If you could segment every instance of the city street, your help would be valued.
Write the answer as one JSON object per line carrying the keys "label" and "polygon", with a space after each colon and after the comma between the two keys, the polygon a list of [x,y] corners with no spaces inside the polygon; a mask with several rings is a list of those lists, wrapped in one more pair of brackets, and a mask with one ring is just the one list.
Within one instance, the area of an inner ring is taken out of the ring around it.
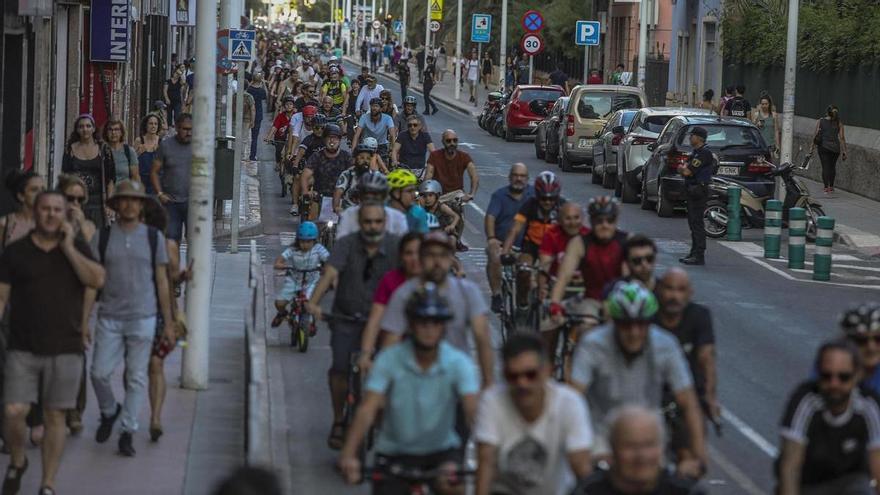
{"label": "city street", "polygon": [[[877,294],[880,263],[862,254],[836,245],[834,262],[851,268],[835,269],[834,284],[814,283],[806,273],[789,272],[783,263],[763,260],[761,249],[762,231],[744,231],[744,243],[710,242],[706,266],[688,269],[696,289],[695,300],[712,308],[718,352],[719,395],[724,408],[723,437],[709,434],[712,463],[707,479],[714,494],[769,493],[773,485],[772,464],[777,452],[778,425],[785,399],[795,384],[810,375],[811,361],[818,343],[838,335],[836,317],[845,306]],[[269,340],[278,344],[270,350],[270,373],[275,369],[283,375],[283,396],[272,398],[285,401],[290,477],[295,493],[339,493],[343,483],[333,469],[336,454],[325,446],[330,424],[326,372],[330,359],[327,328],[323,327],[305,355],[287,347],[287,330],[269,329]],[[439,146],[439,132],[449,127],[459,132],[460,148],[472,154],[482,182],[476,199],[466,211],[465,241],[472,249],[460,255],[470,277],[483,287],[488,300],[482,222],[491,192],[505,184],[508,165],[519,160],[527,164],[531,177],[546,169],[558,172],[563,180],[563,195],[585,205],[590,197],[609,192],[590,183],[588,174],[563,174],[553,165],[535,159],[532,141],[505,143],[480,129],[472,119],[443,106],[440,113],[428,119],[434,142]],[[267,273],[271,273],[270,263],[295,232],[295,219],[287,214],[289,198],[280,199],[278,180],[272,169],[270,150],[261,149],[261,173],[263,236],[259,237]],[[688,251],[689,234],[683,213],[673,218],[661,218],[634,205],[624,205],[620,223],[625,230],[649,235],[659,244],[659,270],[678,264],[676,260]],[[398,87],[381,76],[379,82],[399,95]]]}

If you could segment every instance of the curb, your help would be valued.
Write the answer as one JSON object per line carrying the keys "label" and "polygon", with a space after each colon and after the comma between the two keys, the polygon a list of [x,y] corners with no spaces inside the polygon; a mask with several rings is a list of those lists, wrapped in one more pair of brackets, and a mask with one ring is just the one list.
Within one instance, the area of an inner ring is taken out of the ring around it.
{"label": "curb", "polygon": [[[478,114],[473,114],[470,108],[462,106],[463,104],[457,102],[453,103],[446,98],[432,95],[432,99],[442,106],[448,109],[475,119]],[[391,81],[399,84],[399,78],[383,72],[378,72],[375,74]],[[407,89],[424,97],[421,86],[410,85]],[[360,62],[348,56],[344,56],[343,59],[356,67],[360,67]],[[478,109],[480,107],[473,107],[474,109]]]}

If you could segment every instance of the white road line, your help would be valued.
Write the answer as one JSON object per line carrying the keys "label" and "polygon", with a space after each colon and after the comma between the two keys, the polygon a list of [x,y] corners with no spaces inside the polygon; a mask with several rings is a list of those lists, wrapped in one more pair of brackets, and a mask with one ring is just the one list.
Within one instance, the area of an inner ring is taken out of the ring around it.
{"label": "white road line", "polygon": [[486,212],[473,201],[466,203],[470,206],[481,215],[484,217],[486,216]]}
{"label": "white road line", "polygon": [[800,282],[843,287],[860,288],[865,289],[880,290],[880,286],[874,285],[855,284],[820,281],[809,279],[801,279],[793,276],[784,271],[773,266],[760,259],[753,257],[745,257],[748,259],[789,280]]}
{"label": "white road line", "polygon": [[[709,444],[708,449],[710,457],[718,466],[723,471],[742,489],[742,492],[751,495],[766,495],[766,493],[762,490],[741,470],[729,459],[725,456],[716,448]],[[710,479],[709,486],[713,484]]]}
{"label": "white road line", "polygon": [[774,459],[778,456],[778,450],[777,448],[729,410],[722,406],[721,411],[721,415],[724,420],[735,428],[763,452],[770,457]]}

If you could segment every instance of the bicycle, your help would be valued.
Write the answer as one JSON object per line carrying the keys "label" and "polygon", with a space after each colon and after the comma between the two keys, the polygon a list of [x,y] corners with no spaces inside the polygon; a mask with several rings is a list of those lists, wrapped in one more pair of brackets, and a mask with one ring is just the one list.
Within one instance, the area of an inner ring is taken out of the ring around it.
{"label": "bicycle", "polygon": [[565,321],[559,329],[559,336],[556,347],[554,350],[553,369],[553,377],[560,382],[565,382],[569,373],[570,361],[577,343],[572,337],[572,331],[577,328],[586,324],[590,329],[601,322],[595,315],[588,314],[564,313]]}
{"label": "bicycle", "polygon": [[319,223],[320,238],[319,236],[320,242],[328,251],[332,248],[335,241],[337,229],[337,222],[330,220],[325,223]]}
{"label": "bicycle", "polygon": [[541,306],[538,301],[537,290],[530,289],[525,309],[519,307],[517,303],[517,278],[520,271],[530,271],[530,288],[537,288],[535,277],[540,270],[539,266],[518,263],[512,255],[503,255],[502,260],[502,282],[501,286],[502,302],[502,311],[499,317],[502,322],[502,341],[505,342],[510,333],[518,331],[520,324],[538,331],[541,319]]}
{"label": "bicycle", "polygon": [[435,493],[431,486],[440,476],[448,476],[453,484],[461,483],[464,479],[477,475],[475,470],[458,468],[450,471],[438,468],[426,469],[413,466],[408,466],[398,463],[392,463],[380,456],[373,467],[364,467],[362,479],[367,479],[374,484],[391,483],[397,482],[396,486],[386,487],[382,493],[387,493],[397,495],[430,495]]}
{"label": "bicycle", "polygon": [[[360,351],[354,351],[349,357],[349,370],[347,384],[347,391],[343,407],[343,417],[342,421],[344,430],[347,431],[353,422],[355,417],[357,408],[362,398],[363,380],[364,382],[359,363]],[[358,314],[353,316],[333,314],[329,314],[323,316],[323,320],[330,321],[334,320],[352,323],[362,324],[366,324],[366,317]],[[362,463],[366,457],[366,453],[372,448],[374,432],[372,427],[367,434],[365,439],[358,448],[357,456]]]}
{"label": "bicycle", "polygon": [[291,302],[291,307],[286,318],[291,331],[291,336],[290,347],[297,347],[301,353],[307,352],[309,343],[309,338],[315,335],[316,331],[316,324],[314,318],[306,310],[306,304],[308,300],[305,289],[307,274],[314,272],[320,272],[320,268],[305,270],[297,270],[292,267],[286,267],[286,274],[290,275],[295,272],[301,274],[302,278],[300,284],[300,288],[295,297]]}

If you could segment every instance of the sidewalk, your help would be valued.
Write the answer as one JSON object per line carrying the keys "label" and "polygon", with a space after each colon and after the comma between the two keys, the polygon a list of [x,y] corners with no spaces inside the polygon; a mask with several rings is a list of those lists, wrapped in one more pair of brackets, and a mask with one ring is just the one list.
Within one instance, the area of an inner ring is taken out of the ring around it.
{"label": "sidewalk", "polygon": [[809,189],[811,197],[821,204],[826,214],[835,219],[835,231],[838,235],[841,242],[860,251],[873,256],[880,256],[880,203],[861,196],[837,189],[834,193],[825,194],[821,183],[802,177],[801,178]]}
{"label": "sidewalk", "polygon": [[[77,437],[68,437],[57,478],[56,488],[59,494],[130,495],[168,494],[205,495],[224,477],[244,462],[245,384],[244,313],[242,302],[247,291],[249,252],[236,254],[215,253],[211,321],[211,353],[209,390],[199,392],[180,389],[179,384],[183,349],[177,349],[166,358],[165,371],[168,388],[162,419],[164,434],[158,443],[149,442],[149,404],[145,403],[139,415],[140,430],[135,435],[134,444],[137,454],[133,459],[117,455],[118,428],[105,444],[97,444],[94,440],[99,414],[91,383],[88,383],[88,403],[83,418],[86,429]],[[40,449],[29,445],[27,451],[30,467],[24,477],[21,494],[36,493],[39,487],[41,468]],[[114,380],[118,401],[123,398],[122,371],[120,367]]]}
{"label": "sidewalk", "polygon": [[[239,223],[239,237],[261,232],[260,190],[259,171],[258,163],[243,160],[241,165],[240,186]],[[222,217],[215,219],[214,230],[214,238],[230,236],[231,228],[232,201],[224,201]]]}

